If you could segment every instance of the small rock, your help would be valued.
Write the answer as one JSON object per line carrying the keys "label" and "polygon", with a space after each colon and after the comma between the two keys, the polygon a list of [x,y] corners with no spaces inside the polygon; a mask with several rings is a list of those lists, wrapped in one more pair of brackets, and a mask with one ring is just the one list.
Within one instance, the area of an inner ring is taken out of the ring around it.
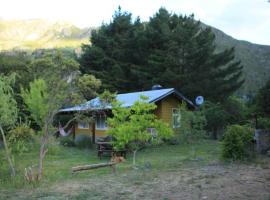
{"label": "small rock", "polygon": [[203,196],[202,199],[204,200],[209,198],[207,196]]}

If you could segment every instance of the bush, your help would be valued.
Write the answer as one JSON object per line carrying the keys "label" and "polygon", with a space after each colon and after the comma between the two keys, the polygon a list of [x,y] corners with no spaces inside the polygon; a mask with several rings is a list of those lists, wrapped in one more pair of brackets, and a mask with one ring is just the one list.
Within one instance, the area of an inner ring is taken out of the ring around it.
{"label": "bush", "polygon": [[244,126],[236,125],[230,125],[232,126],[228,126],[226,131],[224,135],[222,146],[222,157],[225,159],[238,160],[242,160],[251,157],[251,150],[253,138],[253,133],[251,129]]}
{"label": "bush", "polygon": [[255,98],[255,105],[256,113],[257,113],[263,116],[270,117],[270,84],[270,80],[268,80],[266,84],[259,90]]}
{"label": "bush", "polygon": [[270,130],[270,118],[265,118],[261,117],[257,119],[257,128],[260,129]]}
{"label": "bush", "polygon": [[74,147],[75,145],[75,144],[74,140],[69,137],[61,137],[59,141],[61,145],[68,147]]}
{"label": "bush", "polygon": [[33,138],[35,133],[34,130],[29,127],[28,124],[25,124],[23,123],[19,125],[16,128],[9,131],[7,140],[10,145],[12,152],[17,153],[21,153],[28,152],[31,148],[33,145]]}
{"label": "bush", "polygon": [[[206,123],[206,119],[202,111],[191,111],[187,109],[185,104],[182,104],[180,108],[181,114],[181,127],[176,131],[179,132],[178,137],[181,143],[190,143],[198,141],[198,140],[206,138],[207,136],[205,129]],[[176,142],[178,141],[176,140],[175,140]]]}
{"label": "bush", "polygon": [[227,120],[228,124],[244,124],[247,122],[248,114],[248,109],[245,102],[241,99],[235,96],[231,96],[225,101],[223,106],[227,116]]}
{"label": "bush", "polygon": [[47,155],[61,155],[63,153],[63,149],[62,148],[59,144],[59,143],[55,137],[51,136],[50,136],[48,140],[48,151]]}
{"label": "bush", "polygon": [[78,135],[77,137],[76,135],[75,142],[76,147],[83,149],[84,148],[91,148],[92,144],[92,141],[90,137],[85,135]]}
{"label": "bush", "polygon": [[175,137],[173,137],[169,139],[164,141],[171,145],[176,145],[180,144],[180,140],[179,137],[173,136]]}
{"label": "bush", "polygon": [[226,126],[228,117],[226,112],[224,109],[223,105],[222,105],[218,103],[217,104],[207,101],[206,101],[201,108],[202,111],[206,119],[206,130],[212,133],[212,138],[214,139],[218,139],[218,133]]}

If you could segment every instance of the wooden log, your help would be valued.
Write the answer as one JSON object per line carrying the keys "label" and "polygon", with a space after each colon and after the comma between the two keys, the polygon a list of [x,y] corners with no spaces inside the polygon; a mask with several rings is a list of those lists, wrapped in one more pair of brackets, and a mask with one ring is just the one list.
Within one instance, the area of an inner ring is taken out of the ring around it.
{"label": "wooden log", "polygon": [[80,171],[95,169],[105,167],[112,167],[118,163],[114,162],[110,162],[108,163],[101,163],[97,164],[85,165],[72,167],[72,173],[74,173]]}

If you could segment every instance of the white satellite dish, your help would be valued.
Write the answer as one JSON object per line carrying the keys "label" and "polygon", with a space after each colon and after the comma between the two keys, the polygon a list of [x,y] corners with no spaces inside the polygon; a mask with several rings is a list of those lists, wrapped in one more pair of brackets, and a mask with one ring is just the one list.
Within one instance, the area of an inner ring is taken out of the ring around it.
{"label": "white satellite dish", "polygon": [[204,100],[203,96],[197,96],[195,101],[197,106],[199,106],[203,104]]}

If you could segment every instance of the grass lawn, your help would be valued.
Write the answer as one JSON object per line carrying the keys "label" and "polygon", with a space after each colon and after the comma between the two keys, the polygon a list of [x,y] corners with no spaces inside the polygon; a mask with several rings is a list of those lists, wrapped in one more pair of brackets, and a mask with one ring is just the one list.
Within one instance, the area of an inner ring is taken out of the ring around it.
{"label": "grass lawn", "polygon": [[17,174],[17,178],[10,182],[8,175],[8,170],[4,159],[0,159],[0,199],[255,199],[270,199],[270,163],[269,158],[261,158],[252,163],[224,163],[219,161],[221,148],[218,142],[208,140],[195,145],[163,145],[155,147],[151,147],[141,150],[137,155],[138,170],[132,169],[132,155],[130,154],[125,162],[118,165],[115,175],[110,168],[105,168],[86,171],[75,174],[71,174],[71,167],[78,165],[91,164],[110,161],[108,157],[98,160],[95,149],[80,149],[55,145],[50,149],[45,159],[44,174],[44,178],[40,183],[33,185],[24,182],[23,178],[24,168],[37,163],[38,157],[38,151],[15,156]]}

